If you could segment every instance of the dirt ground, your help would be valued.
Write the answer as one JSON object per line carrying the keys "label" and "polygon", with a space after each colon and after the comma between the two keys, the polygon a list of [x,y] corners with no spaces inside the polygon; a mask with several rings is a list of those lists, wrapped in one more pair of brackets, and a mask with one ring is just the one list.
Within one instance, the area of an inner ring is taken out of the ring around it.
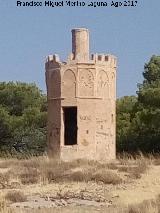
{"label": "dirt ground", "polygon": [[[155,201],[160,194],[160,160],[141,158],[135,160],[129,159],[111,162],[107,165],[102,165],[91,163],[81,162],[64,165],[63,164],[57,165],[48,161],[40,160],[33,161],[29,160],[21,162],[17,160],[4,160],[0,162],[0,212],[7,213],[17,212],[18,213],[31,212],[40,213],[44,212],[48,213],[53,212],[71,213],[108,212],[156,212],[160,212],[159,203],[153,205],[149,207],[139,207],[143,210],[137,210],[140,205],[145,201]],[[137,209],[133,211],[130,211],[131,206]],[[40,164],[43,161],[43,166],[41,169]],[[65,174],[65,178],[61,177]],[[38,173],[34,174],[36,170]],[[55,170],[54,174],[51,173]]]}

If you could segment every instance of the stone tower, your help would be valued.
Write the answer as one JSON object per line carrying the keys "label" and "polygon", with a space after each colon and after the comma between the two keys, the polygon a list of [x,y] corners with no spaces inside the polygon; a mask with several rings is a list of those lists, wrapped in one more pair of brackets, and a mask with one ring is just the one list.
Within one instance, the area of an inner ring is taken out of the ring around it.
{"label": "stone tower", "polygon": [[46,79],[48,103],[48,149],[50,156],[59,158],[65,161],[83,158],[84,159],[97,160],[103,162],[115,158],[115,133],[116,121],[115,117],[116,99],[116,57],[108,54],[92,54],[90,58],[89,49],[89,33],[88,29],[82,28],[72,29],[72,52],[68,58],[67,62],[61,62],[58,55],[48,55],[45,66],[46,72]]}

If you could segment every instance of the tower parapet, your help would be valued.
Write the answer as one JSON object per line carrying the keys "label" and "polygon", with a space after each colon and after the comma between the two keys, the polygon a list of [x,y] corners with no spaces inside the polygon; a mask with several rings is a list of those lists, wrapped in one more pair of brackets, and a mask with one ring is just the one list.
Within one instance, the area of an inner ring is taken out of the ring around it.
{"label": "tower parapet", "polygon": [[92,54],[91,57],[91,61],[93,61],[95,63],[103,63],[107,64],[112,67],[115,67],[116,69],[117,63],[117,58],[115,56],[108,54],[100,54],[96,53],[98,54]]}
{"label": "tower parapet", "polygon": [[58,54],[53,54],[55,55],[50,55],[46,58],[46,62],[60,62],[60,59]]}
{"label": "tower parapet", "polygon": [[53,68],[60,65],[62,62],[61,62],[58,54],[53,54],[55,55],[50,55],[46,57],[45,66],[46,70]]}

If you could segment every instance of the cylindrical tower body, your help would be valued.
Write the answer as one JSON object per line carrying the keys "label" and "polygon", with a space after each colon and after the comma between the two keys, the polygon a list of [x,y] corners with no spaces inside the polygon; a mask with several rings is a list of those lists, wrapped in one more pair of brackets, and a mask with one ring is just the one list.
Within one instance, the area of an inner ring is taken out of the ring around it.
{"label": "cylindrical tower body", "polygon": [[82,28],[76,28],[78,29],[73,29],[72,32],[72,48],[73,58],[74,60],[83,61],[88,61],[89,59],[89,33],[88,29]]}

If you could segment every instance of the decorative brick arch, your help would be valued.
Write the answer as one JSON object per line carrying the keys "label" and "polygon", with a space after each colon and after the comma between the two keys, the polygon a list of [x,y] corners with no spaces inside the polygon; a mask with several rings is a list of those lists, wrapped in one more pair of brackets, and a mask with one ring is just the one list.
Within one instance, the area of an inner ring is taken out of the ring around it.
{"label": "decorative brick arch", "polygon": [[104,70],[100,70],[102,71],[99,71],[97,78],[97,96],[99,97],[103,97],[108,98],[109,96],[109,79],[107,74]]}
{"label": "decorative brick arch", "polygon": [[80,72],[79,77],[79,92],[80,96],[94,96],[94,78],[93,74],[90,70],[86,69],[82,69]]}
{"label": "decorative brick arch", "polygon": [[62,84],[63,82],[62,91],[62,96],[71,98],[75,98],[76,96],[76,77],[74,72],[70,69],[69,69],[65,71],[63,77],[63,79]]}

